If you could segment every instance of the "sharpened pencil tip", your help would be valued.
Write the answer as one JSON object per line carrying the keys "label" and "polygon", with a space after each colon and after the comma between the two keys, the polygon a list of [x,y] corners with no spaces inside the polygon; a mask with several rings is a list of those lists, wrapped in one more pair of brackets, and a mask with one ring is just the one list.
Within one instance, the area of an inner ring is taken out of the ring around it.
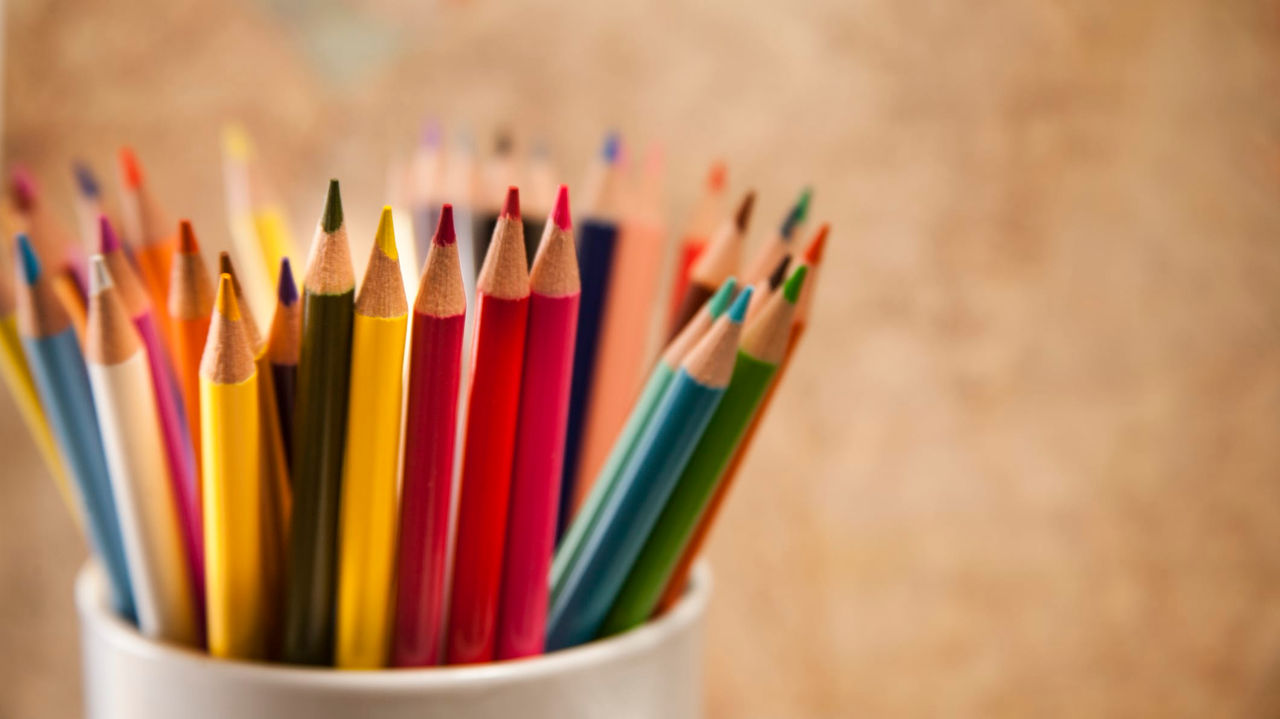
{"label": "sharpened pencil tip", "polygon": [[708,309],[712,318],[718,318],[728,307],[734,296],[737,284],[735,277],[729,277],[722,284],[709,301]]}
{"label": "sharpened pencil tip", "polygon": [[775,290],[781,285],[791,261],[791,255],[787,253],[778,263],[768,277],[768,285],[771,290]]}
{"label": "sharpened pencil tip", "polygon": [[398,260],[394,226],[391,206],[386,205],[382,208],[375,237],[375,241],[379,250],[391,260]]}
{"label": "sharpened pencil tip", "polygon": [[99,252],[104,255],[121,249],[121,244],[118,236],[114,230],[109,219],[104,215],[100,214],[98,217],[99,235]]}
{"label": "sharpened pencil tip", "polygon": [[740,204],[735,215],[735,226],[739,232],[745,232],[750,221],[755,199],[755,191],[751,190],[745,195]]}
{"label": "sharpened pencil tip", "polygon": [[191,221],[183,218],[179,223],[179,235],[178,252],[184,254],[190,255],[199,253],[199,245]]}
{"label": "sharpened pencil tip", "polygon": [[783,288],[783,292],[784,296],[789,303],[794,304],[797,300],[808,271],[808,266],[805,264],[800,264],[792,273],[786,282]]}
{"label": "sharpened pencil tip", "polygon": [[299,294],[291,268],[290,260],[287,256],[281,259],[277,285],[277,296],[279,301],[283,306],[288,307],[292,306],[298,300]]}
{"label": "sharpened pencil tip", "polygon": [[234,279],[236,274],[231,256],[226,250],[219,253],[219,273],[228,275]]}
{"label": "sharpened pencil tip", "polygon": [[24,212],[30,211],[34,205],[37,193],[33,176],[24,166],[16,166],[11,169],[10,180],[10,190],[11,198],[19,211]]}
{"label": "sharpened pencil tip", "polygon": [[89,295],[95,296],[100,294],[107,289],[114,286],[110,273],[106,265],[104,257],[99,254],[95,254],[90,259]]}
{"label": "sharpened pencil tip", "polygon": [[621,135],[616,131],[611,131],[606,135],[602,149],[602,157],[607,164],[613,164],[619,160],[621,153]]}
{"label": "sharpened pencil tip", "polygon": [[805,221],[807,218],[812,196],[812,188],[806,185],[802,190],[794,207],[794,212],[797,218],[797,223]]}
{"label": "sharpened pencil tip", "polygon": [[501,216],[517,221],[521,219],[520,211],[519,192],[517,186],[509,186],[501,212]]}
{"label": "sharpened pencil tip", "polygon": [[122,146],[119,150],[118,157],[124,181],[129,188],[135,190],[141,187],[144,181],[143,174],[138,160],[133,150],[128,146]]}
{"label": "sharpened pencil tip", "polygon": [[707,186],[710,191],[714,193],[718,193],[724,189],[727,179],[727,165],[722,161],[717,160],[711,167],[708,173],[707,180]]}
{"label": "sharpened pencil tip", "polygon": [[433,244],[442,245],[450,245],[456,243],[456,235],[454,226],[453,209],[452,204],[446,203],[443,205],[436,229],[432,239]]}
{"label": "sharpened pencil tip", "polygon": [[567,231],[572,228],[572,224],[569,201],[569,192],[567,186],[562,184],[558,187],[552,217],[555,224],[559,229]]}
{"label": "sharpened pencil tip", "polygon": [[728,314],[729,320],[734,324],[739,324],[744,320],[750,301],[753,291],[753,287],[747,286],[743,290],[735,299],[733,304],[730,308]]}
{"label": "sharpened pencil tip", "polygon": [[100,196],[100,187],[96,177],[86,163],[76,160],[73,164],[73,172],[76,182],[77,187],[81,195],[90,200],[97,200]]}
{"label": "sharpened pencil tip", "polygon": [[815,265],[821,262],[824,252],[826,242],[830,227],[829,223],[823,223],[819,228],[804,253],[804,261],[809,264]]}
{"label": "sharpened pencil tip", "polygon": [[235,296],[233,281],[231,275],[224,272],[220,274],[215,302],[215,310],[229,321],[237,321],[241,320],[240,311]]}
{"label": "sharpened pencil tip", "polygon": [[323,231],[329,233],[336,232],[343,224],[344,218],[340,192],[339,182],[336,178],[329,181],[321,223]]}
{"label": "sharpened pencil tip", "polygon": [[41,273],[41,265],[26,233],[19,233],[16,240],[17,248],[24,281],[29,285],[33,285],[39,280]]}

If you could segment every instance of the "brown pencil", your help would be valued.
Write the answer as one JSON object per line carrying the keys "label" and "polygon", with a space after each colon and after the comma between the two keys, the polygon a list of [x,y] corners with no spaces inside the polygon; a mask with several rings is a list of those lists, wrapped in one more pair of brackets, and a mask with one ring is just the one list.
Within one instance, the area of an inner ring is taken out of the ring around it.
{"label": "brown pencil", "polygon": [[745,195],[733,217],[723,222],[692,266],[690,272],[688,286],[673,318],[668,334],[668,341],[672,340],[697,311],[711,296],[724,280],[736,272],[741,260],[742,248],[756,194],[752,191]]}

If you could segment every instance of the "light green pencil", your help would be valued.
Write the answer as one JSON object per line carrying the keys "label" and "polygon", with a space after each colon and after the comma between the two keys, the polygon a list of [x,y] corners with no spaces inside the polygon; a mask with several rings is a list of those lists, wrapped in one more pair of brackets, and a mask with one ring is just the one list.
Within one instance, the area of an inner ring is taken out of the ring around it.
{"label": "light green pencil", "polygon": [[724,282],[712,297],[669,345],[658,360],[595,482],[557,548],[553,560],[551,574],[551,586],[554,591],[564,579],[565,571],[579,551],[582,542],[595,522],[600,509],[612,492],[619,472],[626,462],[686,353],[692,349],[713,323],[728,307],[734,296],[737,281],[731,277]]}
{"label": "light green pencil", "polygon": [[807,273],[807,266],[801,264],[790,276],[781,291],[774,293],[751,323],[744,329],[729,386],[688,462],[603,624],[600,636],[615,634],[645,622],[652,614],[696,526],[727,466],[768,389],[786,349],[799,292]]}

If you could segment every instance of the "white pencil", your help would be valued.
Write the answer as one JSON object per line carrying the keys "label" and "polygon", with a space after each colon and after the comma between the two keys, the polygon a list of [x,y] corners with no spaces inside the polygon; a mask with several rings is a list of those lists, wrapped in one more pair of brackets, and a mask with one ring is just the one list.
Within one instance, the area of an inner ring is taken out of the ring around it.
{"label": "white pencil", "polygon": [[199,640],[198,625],[173,493],[169,480],[146,352],[100,255],[92,257],[85,359],[103,440],[112,490],[120,521],[123,543],[141,631],[152,638],[195,646]]}

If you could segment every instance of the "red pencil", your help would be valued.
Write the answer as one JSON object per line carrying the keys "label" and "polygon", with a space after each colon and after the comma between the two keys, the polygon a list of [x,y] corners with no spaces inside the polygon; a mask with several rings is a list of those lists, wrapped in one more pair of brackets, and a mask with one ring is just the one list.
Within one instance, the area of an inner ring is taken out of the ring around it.
{"label": "red pencil", "polygon": [[466,308],[466,299],[454,226],[452,205],[444,204],[426,258],[414,306],[406,419],[398,567],[397,595],[391,664],[395,666],[425,666],[439,664],[444,612],[444,588],[463,333]]}
{"label": "red pencil", "polygon": [[556,526],[580,292],[579,276],[569,211],[567,186],[559,186],[554,211],[546,226],[531,272],[529,314],[504,557],[496,651],[498,660],[540,654],[544,649],[550,569]]}
{"label": "red pencil", "polygon": [[530,291],[517,188],[511,186],[477,282],[477,312],[469,390],[447,646],[447,662],[456,664],[488,661],[493,658],[502,561]]}

